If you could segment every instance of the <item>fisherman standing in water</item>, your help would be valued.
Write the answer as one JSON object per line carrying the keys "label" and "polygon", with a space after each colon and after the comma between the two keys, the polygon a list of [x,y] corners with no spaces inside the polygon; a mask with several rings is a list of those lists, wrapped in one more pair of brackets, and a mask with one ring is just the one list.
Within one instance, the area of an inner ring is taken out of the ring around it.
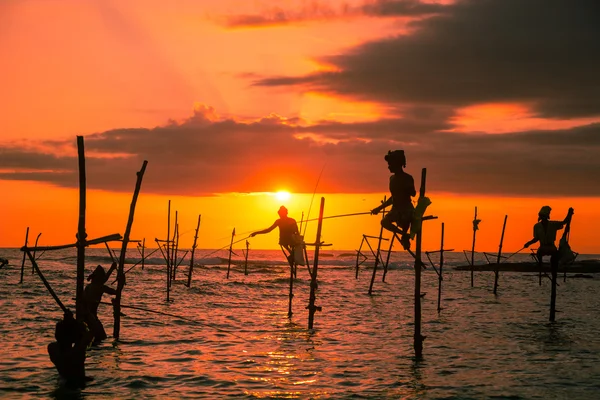
{"label": "fisherman standing in water", "polygon": [[293,257],[294,247],[298,244],[299,236],[299,231],[297,223],[295,219],[288,217],[288,209],[282,205],[278,211],[279,218],[269,228],[251,233],[249,237],[253,237],[257,235],[269,233],[277,227],[279,228],[279,243],[284,249],[288,251],[288,261],[293,265],[294,255]]}
{"label": "fisherman standing in water", "polygon": [[574,212],[573,208],[569,208],[568,213],[563,221],[554,221],[550,220],[551,207],[547,206],[543,206],[538,213],[538,222],[534,225],[533,232],[533,239],[525,243],[524,246],[526,248],[539,241],[540,245],[537,251],[537,259],[540,264],[543,256],[551,256],[551,268],[557,268],[561,257],[561,255],[555,244],[557,231],[563,228],[565,224],[569,223]]}
{"label": "fisherman standing in water", "polygon": [[113,263],[107,275],[102,265],[98,265],[92,274],[87,279],[92,281],[85,287],[83,296],[85,308],[85,320],[94,336],[94,343],[97,343],[107,338],[107,335],[102,324],[97,315],[99,305],[103,294],[106,293],[113,295],[117,294],[116,290],[110,287],[105,284],[109,278],[111,273],[116,267],[116,263]]}
{"label": "fisherman standing in water", "polygon": [[401,243],[404,249],[408,250],[410,247],[410,236],[408,231],[412,221],[414,209],[411,198],[415,196],[416,192],[413,177],[402,169],[406,167],[406,158],[403,150],[391,151],[384,157],[388,164],[389,171],[393,174],[390,178],[389,188],[392,196],[379,206],[371,210],[371,214],[376,215],[387,206],[392,205],[392,209],[385,215],[381,222],[382,227],[401,236]]}

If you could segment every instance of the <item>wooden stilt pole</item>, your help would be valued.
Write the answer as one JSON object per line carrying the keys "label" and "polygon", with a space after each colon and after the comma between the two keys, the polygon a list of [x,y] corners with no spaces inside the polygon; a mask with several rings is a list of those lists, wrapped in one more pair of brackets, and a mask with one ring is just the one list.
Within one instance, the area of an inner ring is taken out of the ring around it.
{"label": "wooden stilt pole", "polygon": [[68,311],[49,284],[44,276],[40,270],[34,257],[27,248],[24,253],[30,260],[32,264],[34,269],[38,274],[43,283],[51,295],[62,310],[62,311],[66,313]]}
{"label": "wooden stilt pole", "polygon": [[141,169],[137,174],[136,184],[130,207],[128,219],[125,231],[123,237],[117,272],[117,278],[118,280],[115,298],[113,302],[114,319],[113,334],[113,339],[118,339],[120,334],[121,301],[122,293],[125,283],[124,265],[125,263],[127,248],[134,219],[135,209],[146,167],[148,162],[144,159]]}
{"label": "wooden stilt pole", "polygon": [[473,224],[473,238],[472,242],[471,261],[471,287],[474,287],[474,261],[475,245],[476,241],[477,223],[477,207],[475,207],[475,210]]}
{"label": "wooden stilt pole", "polygon": [[[23,256],[21,268],[20,281],[19,283],[23,283],[24,270],[26,257],[26,253],[24,253]],[[27,227],[26,232],[25,242],[24,247],[27,247],[28,241],[29,229],[31,228]]]}
{"label": "wooden stilt pole", "polygon": [[442,223],[441,226],[441,237],[440,258],[439,269],[438,284],[439,282],[438,291],[438,302],[437,309],[439,313],[441,310],[441,299],[442,287],[443,275],[444,253],[444,223]]}
{"label": "wooden stilt pole", "polygon": [[[422,357],[423,343],[424,337],[421,333],[421,269],[422,265],[421,256],[422,239],[423,231],[423,225],[416,235],[415,263],[414,267],[415,271],[414,308],[414,325],[415,329],[414,334],[414,345],[415,357],[420,358]],[[422,169],[420,192],[420,198],[425,197],[426,187],[426,168]]]}
{"label": "wooden stilt pole", "polygon": [[360,263],[359,262],[359,256],[361,256],[363,254],[361,253],[362,247],[366,239],[366,237],[363,233],[363,239],[362,237],[361,243],[358,250],[357,251],[356,262],[355,275],[355,279],[358,279],[359,271],[359,266],[362,264]]}
{"label": "wooden stilt pole", "polygon": [[171,279],[170,260],[169,242],[170,240],[170,228],[171,206],[171,199],[168,202],[168,222],[166,242],[166,254],[165,261],[166,259],[167,278],[166,282],[167,288],[167,297],[166,301],[169,302],[170,300],[169,296],[170,292]]}
{"label": "wooden stilt pole", "polygon": [[384,269],[382,277],[382,282],[385,282],[385,278],[387,274],[388,266],[392,251],[395,237],[397,236],[395,235],[393,235],[390,241],[390,245],[388,251],[388,252],[384,266]]}
{"label": "wooden stilt pole", "polygon": [[178,232],[179,228],[178,223],[178,212],[176,209],[175,213],[175,217],[174,230],[172,242],[171,263],[171,273],[172,271],[171,284],[175,279],[177,266],[178,248]]}
{"label": "wooden stilt pole", "polygon": [[144,237],[142,243],[141,256],[142,260],[141,261],[141,269],[144,270],[145,262],[145,239]]}
{"label": "wooden stilt pole", "polygon": [[318,285],[317,280],[318,262],[321,239],[322,223],[323,219],[325,198],[323,196],[321,200],[316,239],[315,244],[315,252],[313,269],[311,275],[310,295],[309,300],[308,311],[308,329],[313,329],[314,321],[314,315],[316,311],[321,311],[321,307],[315,306],[317,285]]}
{"label": "wooden stilt pole", "polygon": [[493,292],[496,296],[497,292],[499,273],[499,266],[501,259],[501,257],[503,242],[505,231],[506,224],[508,215],[505,215],[502,231],[497,259],[495,272],[494,287]]}
{"label": "wooden stilt pole", "polygon": [[227,279],[229,279],[230,269],[231,264],[232,248],[234,238],[235,234],[235,226],[232,231],[231,241],[230,243],[228,261],[227,276]]}
{"label": "wooden stilt pole", "polygon": [[289,295],[288,314],[288,318],[291,318],[293,313],[292,310],[293,293],[294,273],[294,265],[295,267],[294,257],[293,253],[287,254],[284,249],[281,245],[282,251],[287,260],[290,267],[290,280]]}
{"label": "wooden stilt pole", "polygon": [[[384,231],[383,225],[381,225],[380,230],[376,255],[375,261],[374,263],[372,276],[368,292],[369,295],[372,295],[372,290],[376,274],[379,261],[380,257],[380,251],[382,238],[383,234],[383,229]],[[382,221],[385,214],[385,209],[383,209],[382,212]],[[386,199],[385,195],[382,203],[385,203]]]}
{"label": "wooden stilt pole", "polygon": [[246,275],[248,275],[248,271],[247,269],[248,265],[249,247],[249,242],[250,241],[246,240],[246,250],[244,256],[245,256],[244,273]]}
{"label": "wooden stilt pole", "polygon": [[[42,233],[40,232],[37,236],[35,242],[35,248],[39,247],[38,246],[39,239]],[[33,253],[33,258],[36,259],[36,250],[34,250]],[[32,266],[32,275],[35,274],[35,269],[33,265]]]}
{"label": "wooden stilt pole", "polygon": [[191,285],[192,276],[193,272],[194,264],[194,260],[195,250],[197,246],[197,241],[201,220],[201,213],[198,217],[197,226],[195,232],[194,240],[192,248],[188,278],[187,287],[189,288]]}
{"label": "wooden stilt pole", "polygon": [[87,234],[85,226],[86,218],[86,168],[85,161],[84,140],[83,136],[77,136],[78,159],[79,179],[79,215],[78,222],[77,245],[77,268],[76,291],[76,316],[77,320],[82,320],[84,312],[84,305],[83,294],[84,286],[85,264],[85,251]]}

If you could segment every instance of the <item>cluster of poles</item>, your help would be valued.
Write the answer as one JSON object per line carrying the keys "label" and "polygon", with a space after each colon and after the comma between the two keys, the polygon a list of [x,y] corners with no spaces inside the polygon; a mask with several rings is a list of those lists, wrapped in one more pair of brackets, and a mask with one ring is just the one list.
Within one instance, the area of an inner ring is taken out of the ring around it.
{"label": "cluster of poles", "polygon": [[[75,306],[77,319],[82,319],[84,311],[83,295],[85,268],[85,249],[92,245],[104,244],[116,266],[117,276],[117,287],[113,307],[114,320],[113,337],[118,340],[120,333],[121,308],[130,308],[178,317],[178,316],[133,306],[123,306],[121,302],[125,281],[125,274],[138,265],[143,269],[145,260],[156,252],[160,252],[166,264],[166,302],[171,301],[170,295],[172,283],[177,279],[177,270],[190,252],[189,266],[185,286],[191,287],[199,229],[201,224],[201,215],[198,215],[193,244],[190,251],[180,249],[180,234],[177,210],[175,212],[174,225],[171,224],[171,203],[169,199],[166,238],[162,239],[154,238],[158,248],[146,253],[146,240],[131,240],[130,235],[134,219],[136,205],[147,164],[146,160],[138,173],[127,221],[123,237],[118,233],[88,240],[86,232],[86,180],[84,142],[83,137],[77,136],[79,178],[79,209],[78,228],[75,243],[55,246],[37,246],[41,233],[37,235],[34,247],[29,247],[29,226],[26,231],[20,282],[22,283],[26,257],[32,263],[32,273],[37,273],[45,286],[60,308],[66,313],[67,309],[53,290],[40,269],[38,262],[45,252],[69,248],[77,248],[77,269]],[[301,248],[310,276],[310,291],[308,303],[308,329],[313,329],[315,313],[322,310],[316,303],[319,254],[321,247],[327,246],[321,239],[323,219],[364,214],[360,213],[324,217],[325,198],[321,198],[319,217],[311,221],[318,221],[315,243],[304,243]],[[407,250],[414,259],[415,282],[414,293],[414,340],[413,345],[416,357],[422,357],[424,335],[421,331],[421,272],[426,266],[424,261],[422,248],[423,222],[438,218],[434,216],[423,216],[414,222],[412,230],[416,232],[415,243],[415,251]],[[385,281],[394,242],[400,242],[399,234],[394,233],[390,239],[383,238],[383,226],[378,237],[363,235],[356,257],[356,276],[358,280],[359,268],[368,258],[362,251],[365,243],[375,259],[368,292],[372,296],[374,282],[379,265],[383,267],[382,281]],[[442,309],[441,304],[444,258],[444,253],[454,249],[444,249],[444,223],[441,223],[441,249],[424,252],[431,266],[438,276],[438,295],[437,306],[438,312]],[[477,207],[475,207],[475,214],[473,222],[473,242],[470,257],[465,250],[464,254],[471,268],[471,286],[473,286],[475,265],[474,261],[476,234],[480,220],[477,219]],[[249,246],[248,237],[234,242],[235,232],[234,227],[231,237],[226,278],[229,278],[234,244],[246,240],[244,272],[247,276]],[[288,318],[292,317],[292,299],[297,266],[291,254],[288,260],[290,268]],[[126,252],[129,242],[136,243],[141,258],[125,272]],[[502,248],[507,219],[505,215],[496,261],[494,285],[493,293],[497,294],[499,271],[499,265],[502,259]],[[554,321],[556,289],[556,271],[552,272],[551,320]],[[426,198],[426,168],[422,169],[419,201]],[[117,258],[109,248],[109,242],[121,242],[121,250]],[[389,248],[384,262],[381,249],[383,241],[389,241]],[[311,267],[307,250],[308,245],[314,247],[314,254]],[[430,256],[439,252],[439,261],[437,269]],[[376,251],[368,240],[378,239]],[[490,263],[489,254],[484,253]],[[540,271],[540,285],[542,275]]]}

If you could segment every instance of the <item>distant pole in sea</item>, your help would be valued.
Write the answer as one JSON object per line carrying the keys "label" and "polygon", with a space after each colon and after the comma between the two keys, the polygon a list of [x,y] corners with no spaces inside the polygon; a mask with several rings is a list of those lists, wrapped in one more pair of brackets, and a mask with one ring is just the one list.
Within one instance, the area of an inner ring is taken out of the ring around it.
{"label": "distant pole in sea", "polygon": [[127,247],[129,242],[131,230],[133,224],[136,205],[146,167],[148,162],[144,160],[140,171],[136,173],[137,177],[136,184],[131,203],[127,224],[123,237],[117,272],[117,277],[118,281],[115,298],[113,302],[114,321],[113,332],[113,338],[118,340],[120,333],[121,301],[122,293],[125,283],[125,278],[124,267],[126,256]]}
{"label": "distant pole in sea", "polygon": [[79,213],[78,222],[77,245],[77,262],[76,295],[76,319],[82,320],[85,308],[83,296],[85,268],[85,251],[87,234],[85,226],[86,220],[86,168],[85,161],[84,140],[83,136],[77,136],[78,159],[79,181]]}
{"label": "distant pole in sea", "polygon": [[[372,295],[372,290],[380,258],[381,240],[382,242],[383,232],[383,225],[380,226],[380,231],[378,239],[378,243],[376,255],[374,264],[373,269],[373,271],[368,292],[369,295]],[[385,209],[383,209],[382,212],[382,221],[385,214]],[[386,196],[384,196],[384,201],[383,199],[382,205],[386,200]]]}
{"label": "distant pole in sea", "polygon": [[230,269],[231,264],[232,248],[234,238],[235,234],[235,226],[232,231],[231,240],[229,250],[228,262],[227,275],[227,279],[229,279]]}
{"label": "distant pole in sea", "polygon": [[497,259],[496,264],[495,272],[494,287],[493,292],[496,296],[497,292],[498,283],[499,275],[499,266],[501,258],[502,249],[507,219],[508,215],[505,215],[502,231]]}
{"label": "distant pole in sea", "polygon": [[170,280],[171,276],[170,265],[170,253],[169,249],[170,231],[171,204],[171,200],[169,200],[168,203],[168,223],[166,241],[166,254],[165,261],[166,259],[167,278],[166,282],[167,290],[167,297],[166,301],[169,302],[170,300],[169,296],[170,288]]}
{"label": "distant pole in sea", "polygon": [[315,305],[316,298],[317,280],[318,263],[319,253],[321,242],[322,221],[323,221],[324,208],[325,198],[322,196],[321,201],[320,208],[317,231],[315,246],[314,264],[311,276],[310,292],[308,310],[308,329],[313,329],[314,319],[314,315],[316,311],[321,311],[321,307]]}
{"label": "distant pole in sea", "polygon": [[[23,256],[21,268],[20,281],[19,283],[23,283],[24,270],[26,257],[27,256],[25,252],[24,251]],[[27,247],[28,243],[29,227],[27,227],[26,232],[25,242],[24,247]]]}
{"label": "distant pole in sea", "polygon": [[245,275],[248,275],[248,271],[247,268],[248,264],[249,248],[249,242],[250,241],[246,240],[246,250],[244,254],[245,257],[244,272]]}
{"label": "distant pole in sea", "polygon": [[[424,338],[421,334],[421,267],[422,269],[421,253],[423,229],[421,226],[416,235],[415,264],[415,277],[414,300],[414,345],[415,357],[420,358],[422,357],[423,343]],[[422,169],[420,192],[420,198],[424,198],[426,190],[426,168]]]}
{"label": "distant pole in sea", "polygon": [[171,272],[172,274],[171,279],[171,283],[176,280],[176,276],[178,249],[178,233],[179,229],[178,224],[178,212],[176,209],[175,213],[175,217],[174,230],[172,242],[171,268]]}
{"label": "distant pole in sea", "polygon": [[141,264],[141,269],[144,270],[145,262],[145,238],[143,238],[141,252],[141,259],[142,257]]}
{"label": "distant pole in sea", "polygon": [[188,275],[187,287],[189,288],[191,285],[192,276],[193,272],[194,264],[194,258],[195,252],[197,245],[197,241],[201,220],[201,214],[199,214],[193,243],[191,255],[190,264]]}
{"label": "distant pole in sea", "polygon": [[441,301],[442,285],[443,277],[444,251],[444,228],[445,226],[443,222],[441,225],[441,239],[440,256],[438,280],[439,284],[438,289],[438,300],[437,309],[439,313],[441,310]]}
{"label": "distant pole in sea", "polygon": [[476,238],[476,233],[478,229],[477,214],[477,205],[475,208],[473,224],[473,238],[472,242],[471,261],[471,287],[474,287],[474,257]]}

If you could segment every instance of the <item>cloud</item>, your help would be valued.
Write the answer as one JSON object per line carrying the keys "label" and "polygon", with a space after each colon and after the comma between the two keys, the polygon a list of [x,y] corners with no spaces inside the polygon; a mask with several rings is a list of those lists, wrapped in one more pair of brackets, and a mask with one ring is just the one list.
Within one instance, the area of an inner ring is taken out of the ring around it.
{"label": "cloud", "polygon": [[[387,191],[389,173],[383,157],[390,149],[404,148],[407,154],[408,170],[418,183],[422,166],[428,168],[428,190],[468,194],[552,196],[600,196],[600,186],[596,184],[600,169],[600,123],[560,130],[517,132],[498,134],[448,132],[448,116],[433,109],[419,108],[405,110],[403,117],[386,119],[374,122],[342,123],[331,121],[309,122],[272,115],[250,121],[222,118],[210,107],[199,107],[189,119],[152,128],[134,128],[114,129],[85,137],[87,180],[89,188],[129,192],[133,190],[136,173],[145,159],[149,161],[142,192],[178,195],[206,195],[225,192],[252,192],[273,191],[284,187],[291,191],[311,193],[322,166],[327,163],[319,187],[320,192],[362,193]],[[14,146],[0,148],[0,179],[42,181],[65,187],[77,187],[77,159],[74,140],[46,142],[42,149],[54,146],[64,154],[64,147],[70,144],[73,148],[71,155],[52,155],[46,150],[22,150]],[[299,137],[309,134],[335,140],[324,142]]]}
{"label": "cloud", "polygon": [[566,118],[600,116],[600,29],[600,16],[597,0],[580,0],[575,8],[571,0],[463,0],[447,6],[443,14],[412,22],[412,34],[372,41],[317,61],[333,66],[329,70],[298,77],[274,76],[256,80],[254,84],[258,86],[292,86],[333,95],[390,104],[437,105],[456,108],[481,103],[494,103],[510,102],[527,104],[542,118]]}
{"label": "cloud", "polygon": [[370,0],[356,6],[343,3],[337,7],[332,7],[330,3],[314,1],[303,7],[295,10],[278,7],[267,9],[255,14],[244,14],[229,16],[223,19],[223,24],[229,28],[251,28],[301,24],[302,23],[353,17],[367,16],[372,17],[422,17],[444,12],[446,8],[444,4],[430,3],[424,3],[417,0]]}

